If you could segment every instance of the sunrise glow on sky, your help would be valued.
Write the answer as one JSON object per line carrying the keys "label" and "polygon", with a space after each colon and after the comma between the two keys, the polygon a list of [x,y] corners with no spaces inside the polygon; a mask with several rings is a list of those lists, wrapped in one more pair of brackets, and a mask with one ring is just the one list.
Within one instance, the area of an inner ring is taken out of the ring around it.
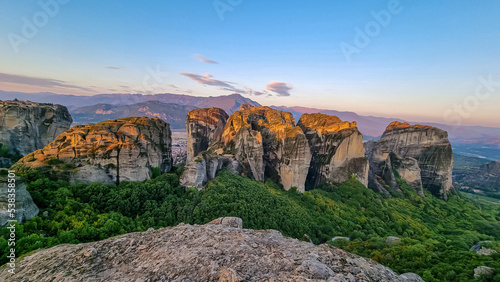
{"label": "sunrise glow on sky", "polygon": [[94,1],[42,0],[38,1],[0,1],[0,91],[47,92],[80,95],[107,93],[175,93],[202,96],[212,96],[239,93],[264,105],[302,106],[356,112],[360,114],[449,123],[457,115],[461,115],[468,125],[500,126],[500,1],[394,1],[260,1],[238,0],[176,1]]}

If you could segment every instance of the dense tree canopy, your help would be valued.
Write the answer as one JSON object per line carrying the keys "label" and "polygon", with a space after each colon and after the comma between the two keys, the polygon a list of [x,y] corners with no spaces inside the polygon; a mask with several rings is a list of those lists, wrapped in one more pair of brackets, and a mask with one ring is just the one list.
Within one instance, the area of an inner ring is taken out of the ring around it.
{"label": "dense tree canopy", "polygon": [[[423,199],[401,181],[405,196],[386,199],[368,189],[353,179],[335,187],[324,187],[301,194],[293,188],[287,192],[274,182],[261,183],[222,170],[216,178],[208,183],[206,189],[199,191],[193,188],[186,190],[179,185],[178,174],[165,174],[144,182],[123,182],[116,186],[97,183],[86,185],[71,185],[63,181],[55,181],[35,172],[30,172],[24,176],[33,199],[40,209],[40,215],[17,226],[16,234],[17,242],[16,249],[18,257],[40,248],[46,248],[63,243],[74,243],[94,241],[125,233],[176,225],[180,223],[202,224],[222,216],[237,216],[243,219],[244,228],[280,230],[284,235],[301,239],[306,234],[317,244],[326,242],[360,255],[371,258],[399,272],[416,272],[427,281],[443,281],[472,280],[474,267],[483,265],[495,268],[498,274],[493,278],[500,282],[500,253],[489,256],[481,256],[468,249],[478,241],[488,241],[487,246],[500,251],[500,207],[468,200],[458,196],[452,196],[447,203],[428,194]],[[8,230],[4,228],[0,230],[0,264],[6,263]],[[385,243],[387,236],[401,237],[401,242],[389,245]],[[350,241],[343,239],[331,241],[334,236],[350,237]]]}

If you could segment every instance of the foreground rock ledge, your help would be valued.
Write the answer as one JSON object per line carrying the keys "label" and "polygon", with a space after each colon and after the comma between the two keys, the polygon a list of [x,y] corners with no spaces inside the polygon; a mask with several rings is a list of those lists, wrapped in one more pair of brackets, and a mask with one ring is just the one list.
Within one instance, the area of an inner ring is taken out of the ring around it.
{"label": "foreground rock ledge", "polygon": [[4,266],[0,271],[0,281],[423,281],[415,274],[405,274],[400,276],[390,269],[372,261],[330,246],[319,246],[282,236],[279,231],[241,229],[233,226],[241,226],[241,218],[222,218],[205,225],[189,225],[183,224],[154,231],[131,233],[97,242],[73,245],[66,244],[39,251],[25,258],[16,264],[16,275],[9,274]]}

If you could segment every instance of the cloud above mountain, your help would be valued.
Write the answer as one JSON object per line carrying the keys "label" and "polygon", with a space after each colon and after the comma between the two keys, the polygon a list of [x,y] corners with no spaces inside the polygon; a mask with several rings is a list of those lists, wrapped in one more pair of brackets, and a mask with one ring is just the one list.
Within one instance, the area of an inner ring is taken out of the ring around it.
{"label": "cloud above mountain", "polygon": [[267,90],[274,92],[278,95],[276,96],[286,97],[290,96],[290,92],[289,91],[293,89],[293,87],[284,82],[276,81],[272,81],[267,84],[266,89]]}
{"label": "cloud above mountain", "polygon": [[218,62],[208,58],[200,54],[193,54],[193,57],[197,60],[201,62],[213,64],[218,64]]}
{"label": "cloud above mountain", "polygon": [[261,96],[265,95],[266,97],[273,96],[270,92],[274,92],[279,97],[286,97],[291,96],[289,92],[293,87],[284,82],[276,81],[272,81],[267,84],[266,88],[259,91],[253,89],[248,87],[241,89],[234,86],[237,83],[226,81],[218,80],[214,78],[210,73],[206,73],[202,75],[194,73],[186,72],[182,72],[181,75],[188,77],[193,80],[203,85],[216,86],[218,90],[226,91],[240,94],[244,95],[257,96]]}

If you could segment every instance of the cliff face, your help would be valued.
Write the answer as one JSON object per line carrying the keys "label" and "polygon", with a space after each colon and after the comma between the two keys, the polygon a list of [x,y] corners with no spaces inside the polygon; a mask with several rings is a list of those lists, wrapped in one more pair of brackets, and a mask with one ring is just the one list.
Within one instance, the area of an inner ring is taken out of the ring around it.
{"label": "cliff face", "polygon": [[44,148],[25,156],[12,167],[20,171],[33,168],[52,166],[56,169],[65,170],[70,176],[70,181],[88,183],[92,182],[115,183],[122,181],[142,181],[150,178],[152,169],[158,166],[163,174],[170,170],[172,161],[171,152],[171,133],[168,124],[157,118],[133,117],[101,122],[94,125],[75,126],[61,134],[52,142]]}
{"label": "cliff face", "polygon": [[453,158],[451,145],[446,132],[440,129],[434,127],[422,125],[411,125],[407,123],[394,122],[389,125],[379,141],[373,144],[373,148],[369,154],[370,162],[370,169],[373,174],[372,179],[383,179],[378,183],[370,182],[369,187],[373,189],[381,184],[398,191],[397,183],[393,183],[390,179],[394,178],[393,169],[396,169],[403,179],[404,179],[415,189],[417,193],[423,196],[423,191],[421,187],[428,190],[436,196],[446,199],[448,193],[455,192],[452,183],[452,174]]}
{"label": "cliff face", "polygon": [[242,221],[238,218],[220,218],[204,225],[187,225],[182,223],[175,227],[170,227],[152,231],[131,233],[96,242],[75,245],[65,244],[35,252],[16,263],[16,272],[13,276],[6,267],[0,270],[0,280],[5,281],[178,281],[351,281],[423,281],[418,275],[411,273],[399,275],[390,269],[377,263],[328,245],[317,246],[313,244],[285,237],[275,230],[261,230],[241,229]]}
{"label": "cliff face", "polygon": [[0,143],[10,148],[13,153],[25,155],[42,148],[51,142],[61,133],[70,128],[72,119],[66,107],[59,105],[46,104],[23,101],[0,101]]}
{"label": "cliff face", "polygon": [[365,149],[363,145],[363,137],[356,127],[356,123],[344,122],[337,117],[318,113],[316,114],[303,114],[299,120],[298,125],[306,134],[309,143],[312,156],[311,164],[308,171],[307,182],[308,187],[315,188],[325,183],[340,183],[345,181],[354,174],[360,182],[367,185],[368,181],[368,161],[365,155]]}
{"label": "cliff face", "polygon": [[186,119],[187,143],[187,162],[191,161],[193,158],[201,152],[207,150],[210,144],[221,141],[224,127],[228,118],[227,112],[219,108],[206,108],[204,109],[196,109],[188,113]]}
{"label": "cliff face", "polygon": [[[291,113],[275,110],[268,107],[253,107],[245,105],[229,117],[223,135],[223,139],[227,147],[233,148],[237,159],[242,165],[245,171],[250,172],[256,180],[262,181],[266,178],[279,179],[286,190],[296,186],[301,191],[305,191],[305,179],[304,172],[308,169],[311,157],[305,136],[301,129],[295,126],[295,121]],[[263,157],[259,156],[261,150]]]}
{"label": "cliff face", "polygon": [[[355,173],[358,180],[367,186],[368,180],[368,161],[365,155],[365,149],[362,142],[363,137],[356,127],[356,123],[344,122],[337,117],[320,114],[304,114],[297,125],[291,113],[277,110],[266,107],[254,107],[247,105],[242,105],[240,110],[228,117],[221,138],[222,142],[217,144],[218,138],[197,138],[209,142],[208,149],[188,163],[181,181],[182,185],[201,188],[204,183],[212,178],[210,172],[215,165],[208,165],[224,154],[224,159],[217,162],[219,164],[231,164],[231,170],[251,177],[259,181],[270,179],[279,180],[286,190],[296,186],[299,191],[304,192],[307,187],[314,188],[326,183],[334,184],[344,182]],[[205,132],[218,132],[218,125]],[[201,112],[207,112],[209,109],[202,109]],[[188,135],[192,131],[188,127]],[[193,144],[193,148],[201,145]],[[188,121],[194,119],[188,116]]]}
{"label": "cliff face", "polygon": [[15,194],[16,194],[15,201],[15,207],[14,217],[10,217],[11,213],[9,211],[9,194],[8,180],[7,176],[0,176],[0,227],[1,227],[7,224],[9,220],[16,220],[20,223],[26,220],[28,220],[38,215],[39,210],[29,193],[26,189],[26,184],[22,182],[21,183],[19,178],[16,179]]}

